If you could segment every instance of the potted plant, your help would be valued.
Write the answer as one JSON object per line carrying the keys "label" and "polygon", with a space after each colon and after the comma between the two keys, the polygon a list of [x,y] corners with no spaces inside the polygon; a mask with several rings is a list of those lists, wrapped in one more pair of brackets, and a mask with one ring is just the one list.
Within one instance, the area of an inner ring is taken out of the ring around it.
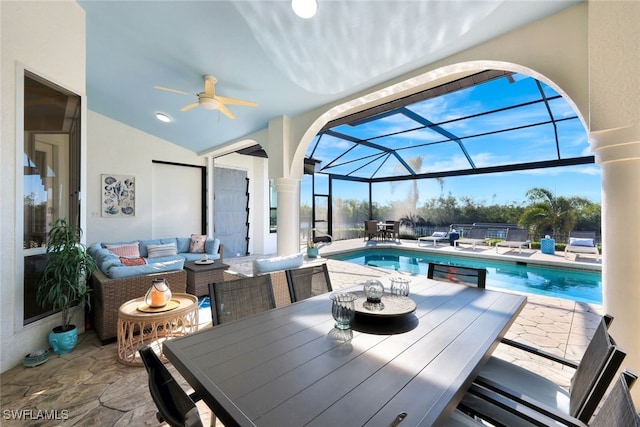
{"label": "potted plant", "polygon": [[86,252],[85,248],[80,242],[82,230],[78,227],[69,223],[63,218],[56,220],[48,233],[47,246],[47,261],[36,294],[36,301],[43,307],[50,305],[54,311],[60,310],[62,315],[62,324],[55,327],[49,335],[49,341],[56,354],[64,354],[70,352],[75,346],[77,342],[77,329],[75,325],[70,324],[74,308],[80,308],[90,304],[89,296],[90,290],[87,286],[87,280],[97,267],[93,258]]}
{"label": "potted plant", "polygon": [[319,255],[319,249],[313,238],[313,230],[315,229],[310,229],[308,233],[307,244],[307,256],[310,258],[317,258]]}

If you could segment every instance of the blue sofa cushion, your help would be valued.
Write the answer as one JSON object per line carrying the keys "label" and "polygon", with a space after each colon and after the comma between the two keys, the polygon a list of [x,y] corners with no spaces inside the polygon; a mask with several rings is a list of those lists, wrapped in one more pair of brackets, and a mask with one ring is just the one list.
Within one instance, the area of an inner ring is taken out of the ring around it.
{"label": "blue sofa cushion", "polygon": [[184,265],[184,258],[160,262],[155,262],[144,265],[136,266],[112,266],[109,271],[109,277],[116,279],[164,272],[182,270]]}

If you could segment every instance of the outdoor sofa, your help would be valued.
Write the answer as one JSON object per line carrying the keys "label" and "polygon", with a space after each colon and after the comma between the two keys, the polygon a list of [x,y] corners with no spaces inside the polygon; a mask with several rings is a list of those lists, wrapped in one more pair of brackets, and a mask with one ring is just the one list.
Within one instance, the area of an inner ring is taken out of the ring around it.
{"label": "outdoor sofa", "polygon": [[[223,246],[218,239],[204,237],[195,235],[191,237],[178,237],[109,243],[99,242],[91,244],[86,250],[95,259],[98,269],[93,273],[90,281],[92,289],[91,303],[92,325],[99,339],[104,343],[109,341],[117,336],[117,319],[119,307],[125,302],[145,295],[155,278],[162,278],[166,280],[172,293],[186,293],[187,272],[183,268],[185,261],[200,260],[205,254],[210,259],[223,259]],[[200,248],[203,244],[204,252],[192,252],[192,243],[196,239]]]}

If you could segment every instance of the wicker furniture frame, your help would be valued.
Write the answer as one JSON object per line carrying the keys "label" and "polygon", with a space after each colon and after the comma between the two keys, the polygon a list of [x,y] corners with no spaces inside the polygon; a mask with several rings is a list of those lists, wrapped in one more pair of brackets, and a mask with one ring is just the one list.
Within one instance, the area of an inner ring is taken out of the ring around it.
{"label": "wicker furniture frame", "polygon": [[151,285],[154,278],[164,278],[169,284],[172,293],[185,293],[187,272],[183,270],[116,279],[109,278],[103,272],[96,270],[91,277],[92,289],[91,310],[93,314],[93,325],[99,339],[104,343],[112,341],[117,335],[117,323],[119,306],[132,299],[144,296]]}
{"label": "wicker furniture frame", "polygon": [[224,281],[224,271],[230,267],[228,265],[216,260],[213,264],[196,264],[195,261],[187,261],[184,265],[187,275],[186,292],[199,297],[208,295],[209,293],[208,284],[217,282]]}
{"label": "wicker furniture frame", "polygon": [[169,339],[174,337],[183,336],[198,330],[198,300],[196,296],[182,293],[172,294],[172,300],[180,301],[178,307],[167,311],[151,313],[139,311],[138,307],[144,305],[144,296],[126,302],[120,306],[118,314],[117,328],[118,358],[121,363],[134,366],[142,366],[143,362],[138,354],[138,350],[148,345],[156,343],[158,347],[160,359],[166,363],[166,359],[163,354],[161,340]]}

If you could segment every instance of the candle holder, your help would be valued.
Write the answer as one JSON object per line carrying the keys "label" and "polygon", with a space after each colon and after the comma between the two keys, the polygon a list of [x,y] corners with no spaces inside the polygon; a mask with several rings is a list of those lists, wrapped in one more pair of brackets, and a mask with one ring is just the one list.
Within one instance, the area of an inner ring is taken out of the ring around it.
{"label": "candle holder", "polygon": [[153,279],[152,285],[147,292],[145,296],[145,302],[149,307],[156,308],[161,308],[167,305],[172,295],[170,290],[168,284],[165,279],[159,278],[161,279]]}
{"label": "candle holder", "polygon": [[380,304],[382,296],[384,292],[384,287],[382,283],[378,280],[372,279],[365,282],[364,287],[364,292],[368,303],[375,304]]}

